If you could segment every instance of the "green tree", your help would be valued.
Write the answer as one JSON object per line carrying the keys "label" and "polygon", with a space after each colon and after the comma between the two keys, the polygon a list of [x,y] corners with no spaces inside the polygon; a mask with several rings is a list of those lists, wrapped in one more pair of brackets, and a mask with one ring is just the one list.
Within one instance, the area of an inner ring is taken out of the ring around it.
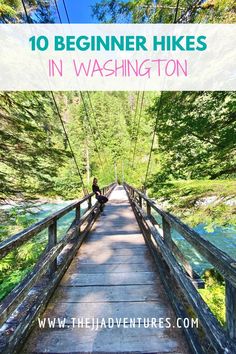
{"label": "green tree", "polygon": [[21,0],[0,0],[0,23],[24,23],[28,22],[41,23],[53,23],[57,15],[54,3],[49,0],[24,0],[24,2],[28,17],[26,16],[24,8],[22,4]]}
{"label": "green tree", "polygon": [[56,175],[58,166],[62,164],[66,154],[59,142],[61,134],[59,125],[54,114],[52,103],[48,93],[28,92],[23,92],[9,93],[5,92],[0,94],[1,107],[0,109],[1,127],[0,131],[1,147],[0,154],[1,158],[0,169],[0,181],[1,198],[5,199],[10,196],[31,196],[37,193],[45,193],[49,190],[53,189],[52,177]]}
{"label": "green tree", "polygon": [[178,12],[176,8],[177,4],[177,0],[164,0],[160,2],[156,0],[132,0],[128,1],[112,0],[107,1],[103,0],[97,2],[93,8],[93,14],[100,22],[111,23],[124,23],[128,22],[137,23],[173,23],[176,18],[181,23],[201,22],[206,23],[234,23],[236,20],[236,9],[234,0],[208,0],[204,1],[198,0],[180,0],[178,3]]}
{"label": "green tree", "polygon": [[[157,178],[161,181],[171,178],[193,178],[208,178],[213,179],[217,178],[234,176],[236,171],[235,164],[235,134],[236,96],[235,92],[165,92],[163,96],[161,107],[158,117],[158,127],[156,133],[158,137],[159,143],[158,153],[161,157],[161,169],[158,174]],[[158,108],[159,102],[158,99],[150,111],[151,116],[155,117],[158,113]]]}

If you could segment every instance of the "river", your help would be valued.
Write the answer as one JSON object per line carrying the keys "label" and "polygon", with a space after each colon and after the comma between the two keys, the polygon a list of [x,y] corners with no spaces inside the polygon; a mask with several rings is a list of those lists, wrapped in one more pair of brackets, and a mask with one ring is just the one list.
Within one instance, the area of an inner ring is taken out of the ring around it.
{"label": "river", "polygon": [[[207,231],[204,224],[200,224],[193,228],[204,238],[212,243],[217,247],[227,253],[233,258],[236,259],[236,226],[220,227],[215,227],[211,233]],[[211,265],[188,243],[181,235],[174,231],[172,234],[173,239],[182,251],[196,272],[202,274],[205,269],[211,268]],[[32,208],[33,214],[33,218],[34,222],[40,221],[51,214],[63,208],[67,205],[71,203],[71,201],[60,203],[47,203],[40,205],[35,206]],[[75,211],[72,211],[60,219],[59,218],[58,225],[58,241],[62,238],[72,222],[75,216]],[[87,201],[81,207],[81,214],[83,214],[87,206]],[[44,240],[47,234],[44,231]],[[32,214],[28,214],[32,218]],[[158,221],[161,220],[157,217]],[[95,201],[93,198],[93,204]]]}

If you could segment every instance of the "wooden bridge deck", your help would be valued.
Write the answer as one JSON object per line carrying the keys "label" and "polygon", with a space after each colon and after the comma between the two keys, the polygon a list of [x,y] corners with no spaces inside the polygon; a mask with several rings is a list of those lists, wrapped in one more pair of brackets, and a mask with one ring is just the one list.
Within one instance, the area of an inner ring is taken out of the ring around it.
{"label": "wooden bridge deck", "polygon": [[[65,327],[60,329],[57,320],[55,328],[41,328],[36,324],[23,349],[22,353],[83,353],[94,352],[107,353],[111,352],[150,353],[188,353],[188,346],[180,328],[144,328],[144,318],[170,318],[173,325],[175,321],[175,315],[169,303],[157,271],[156,266],[146,245],[123,187],[116,187],[112,193],[105,209],[105,215],[101,215],[79,250],[51,299],[41,319],[45,318],[65,320]],[[119,326],[115,324],[113,328],[104,328],[103,317],[107,326],[109,318],[127,321],[126,325]],[[101,327],[97,330],[85,327],[86,318],[98,320]],[[130,318],[135,319],[136,328],[129,328]],[[78,328],[78,319],[84,319],[84,328]],[[140,327],[138,327],[139,318],[142,318]],[[72,318],[76,318],[74,329]]]}

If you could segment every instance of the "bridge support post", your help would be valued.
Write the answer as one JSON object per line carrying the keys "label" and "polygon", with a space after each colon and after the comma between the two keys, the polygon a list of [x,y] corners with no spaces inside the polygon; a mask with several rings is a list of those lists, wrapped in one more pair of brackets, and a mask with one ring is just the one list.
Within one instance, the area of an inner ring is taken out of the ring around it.
{"label": "bridge support post", "polygon": [[147,216],[149,217],[151,214],[151,208],[149,203],[147,201]]}
{"label": "bridge support post", "polygon": [[88,200],[88,211],[92,206],[92,202],[91,195]]}
{"label": "bridge support post", "polygon": [[[48,228],[48,250],[52,249],[57,243],[57,221],[54,221]],[[50,275],[54,273],[56,271],[57,267],[57,258],[51,263],[50,270]]]}
{"label": "bridge support post", "polygon": [[[81,216],[81,204],[79,204],[76,208],[76,217],[75,215],[76,221],[75,219],[76,224],[78,224],[80,220]],[[78,236],[80,233],[80,226],[77,231],[78,231]]]}
{"label": "bridge support post", "polygon": [[225,285],[226,305],[226,316],[227,330],[230,337],[230,338],[235,339],[236,337],[236,288],[227,280],[225,280]]}
{"label": "bridge support post", "polygon": [[139,194],[139,203],[141,209],[142,207],[142,198]]}
{"label": "bridge support post", "polygon": [[131,189],[130,190],[131,199],[135,198],[134,197],[134,191],[135,190]]}
{"label": "bridge support post", "polygon": [[170,224],[166,221],[165,217],[162,217],[163,233],[163,237],[166,244],[168,245],[169,249],[172,249],[172,245],[171,230]]}

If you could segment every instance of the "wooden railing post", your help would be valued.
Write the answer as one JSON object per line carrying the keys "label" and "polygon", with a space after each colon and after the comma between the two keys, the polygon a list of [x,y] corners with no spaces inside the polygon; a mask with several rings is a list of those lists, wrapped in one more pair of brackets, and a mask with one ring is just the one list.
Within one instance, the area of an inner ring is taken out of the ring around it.
{"label": "wooden railing post", "polygon": [[88,210],[91,209],[92,205],[92,197],[90,196],[88,200]]}
{"label": "wooden railing post", "polygon": [[[81,205],[80,202],[76,208],[75,221],[77,225],[80,221],[81,215]],[[77,230],[79,236],[80,232],[80,226]]]}
{"label": "wooden railing post", "polygon": [[[50,226],[49,224],[48,231],[48,250],[51,250],[57,243],[57,221],[55,220]],[[52,274],[56,271],[57,267],[57,259],[55,259],[51,264],[49,273]]]}
{"label": "wooden railing post", "polygon": [[139,194],[139,205],[141,209],[142,207],[142,198]]}
{"label": "wooden railing post", "polygon": [[229,281],[225,279],[225,286],[226,306],[226,316],[227,330],[229,335],[231,339],[235,339],[236,337],[236,289]]}
{"label": "wooden railing post", "polygon": [[167,244],[170,249],[172,248],[172,244],[171,231],[171,227],[169,223],[167,222],[165,217],[163,215],[162,217],[163,234],[163,236],[164,240],[166,244]]}
{"label": "wooden railing post", "polygon": [[80,221],[81,213],[81,204],[79,204],[76,208],[76,217],[75,215],[76,219],[76,224]]}
{"label": "wooden railing post", "polygon": [[147,216],[149,217],[151,214],[151,207],[149,203],[147,202],[146,201],[147,211]]}

